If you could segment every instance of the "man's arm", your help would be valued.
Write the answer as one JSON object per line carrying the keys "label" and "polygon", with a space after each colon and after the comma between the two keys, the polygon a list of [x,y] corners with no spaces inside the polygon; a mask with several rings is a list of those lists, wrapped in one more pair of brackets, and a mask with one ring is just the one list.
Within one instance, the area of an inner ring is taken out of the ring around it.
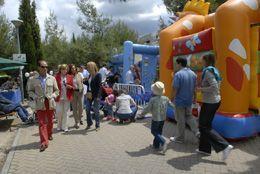
{"label": "man's arm", "polygon": [[34,100],[35,100],[37,96],[36,97],[34,85],[35,81],[35,79],[31,79],[29,84],[28,87],[28,93],[29,97],[33,99]]}

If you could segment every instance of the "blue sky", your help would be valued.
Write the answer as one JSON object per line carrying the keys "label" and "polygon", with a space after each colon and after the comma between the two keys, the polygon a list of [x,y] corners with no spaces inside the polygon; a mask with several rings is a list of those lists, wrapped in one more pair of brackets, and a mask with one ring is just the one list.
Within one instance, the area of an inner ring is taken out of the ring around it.
{"label": "blue sky", "polygon": [[[134,29],[141,35],[151,33],[155,33],[158,29],[159,24],[158,20],[160,16],[167,18],[168,14],[162,0],[130,0],[126,3],[122,3],[118,2],[120,0],[92,0],[93,3],[100,13],[108,16],[112,16],[114,20],[121,20],[125,21],[130,28]],[[37,15],[41,29],[41,34],[43,38],[45,34],[44,31],[44,21],[46,17],[48,17],[50,11],[54,11],[57,16],[58,21],[60,25],[64,27],[67,36],[71,37],[72,33],[80,34],[81,30],[77,24],[77,20],[81,14],[77,10],[76,0],[36,0],[37,10]],[[18,18],[18,9],[20,4],[20,0],[5,0],[5,4],[2,8],[8,19],[12,20]]]}

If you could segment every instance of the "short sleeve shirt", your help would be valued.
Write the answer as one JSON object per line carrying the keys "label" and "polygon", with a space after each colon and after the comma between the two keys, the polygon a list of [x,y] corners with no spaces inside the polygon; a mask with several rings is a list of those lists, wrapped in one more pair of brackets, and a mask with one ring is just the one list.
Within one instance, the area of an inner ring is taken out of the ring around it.
{"label": "short sleeve shirt", "polygon": [[173,86],[175,89],[176,90],[175,103],[176,106],[188,107],[192,105],[193,98],[194,92],[196,85],[196,80],[197,76],[196,75],[193,71],[188,68],[184,68],[180,70],[174,75],[173,84]]}

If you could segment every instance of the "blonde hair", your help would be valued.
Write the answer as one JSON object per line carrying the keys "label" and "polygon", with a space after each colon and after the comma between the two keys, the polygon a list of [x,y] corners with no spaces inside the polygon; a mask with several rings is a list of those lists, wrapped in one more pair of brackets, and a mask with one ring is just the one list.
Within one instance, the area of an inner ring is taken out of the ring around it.
{"label": "blonde hair", "polygon": [[89,62],[88,61],[87,66],[88,71],[89,69],[93,69],[96,73],[98,72],[98,68],[95,62]]}
{"label": "blonde hair", "polygon": [[58,69],[60,73],[61,71],[62,70],[67,69],[67,64],[62,64],[58,65]]}

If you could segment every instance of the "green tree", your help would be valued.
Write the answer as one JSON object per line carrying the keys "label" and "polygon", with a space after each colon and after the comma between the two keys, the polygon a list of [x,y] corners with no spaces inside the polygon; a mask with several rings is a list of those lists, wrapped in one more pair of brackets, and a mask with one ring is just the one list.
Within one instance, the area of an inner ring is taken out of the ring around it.
{"label": "green tree", "polygon": [[[176,13],[174,12],[179,12],[183,11],[184,6],[188,0],[180,0],[176,1],[170,0],[163,0],[164,3],[166,7],[168,12],[171,14]],[[218,6],[219,6],[227,0],[206,0],[206,1],[211,3],[209,12],[215,12]]]}
{"label": "green tree", "polygon": [[14,53],[16,49],[15,44],[14,31],[12,27],[12,24],[9,22],[4,14],[1,14],[0,17],[0,57],[2,57],[7,58],[12,56],[12,53]]}
{"label": "green tree", "polygon": [[105,62],[114,54],[113,50],[122,48],[124,40],[131,40],[135,42],[138,36],[136,32],[132,30],[124,23],[120,21],[112,23],[112,18],[110,18],[98,13],[97,10],[90,0],[78,0],[77,3],[79,11],[84,15],[78,20],[78,24],[86,35],[87,35],[89,39],[88,46],[88,52],[87,56],[88,60],[92,60],[99,64]]}
{"label": "green tree", "polygon": [[67,57],[66,57],[68,50],[69,46],[67,42],[66,43],[66,38],[65,34],[64,29],[59,26],[56,15],[55,16],[54,12],[50,11],[50,15],[45,19],[45,33],[46,31],[45,41],[43,44],[43,51],[45,59],[48,61],[50,67],[55,68],[57,68],[57,65],[62,63],[66,63],[67,61]]}
{"label": "green tree", "polygon": [[0,7],[3,6],[4,2],[4,0],[0,0]]}
{"label": "green tree", "polygon": [[64,30],[64,28],[59,26],[57,19],[57,17],[52,10],[51,12],[50,10],[49,18],[48,16],[45,20],[44,26],[45,24],[45,31],[46,33],[45,38],[45,42],[47,42],[47,43],[54,39],[63,40],[63,41],[66,40],[66,36]]}
{"label": "green tree", "polygon": [[19,29],[21,45],[21,52],[26,54],[28,64],[27,68],[29,69],[27,70],[32,70],[36,69],[37,65],[36,50],[34,41],[33,36],[33,32],[31,24],[32,24],[32,12],[30,2],[30,0],[22,0],[19,9],[19,19],[23,21],[23,23]]}
{"label": "green tree", "polygon": [[34,43],[36,51],[35,55],[37,60],[41,59],[43,55],[42,50],[41,42],[40,29],[38,22],[38,20],[36,14],[36,4],[34,0],[32,3],[32,24],[31,22],[32,27],[32,31]]}

